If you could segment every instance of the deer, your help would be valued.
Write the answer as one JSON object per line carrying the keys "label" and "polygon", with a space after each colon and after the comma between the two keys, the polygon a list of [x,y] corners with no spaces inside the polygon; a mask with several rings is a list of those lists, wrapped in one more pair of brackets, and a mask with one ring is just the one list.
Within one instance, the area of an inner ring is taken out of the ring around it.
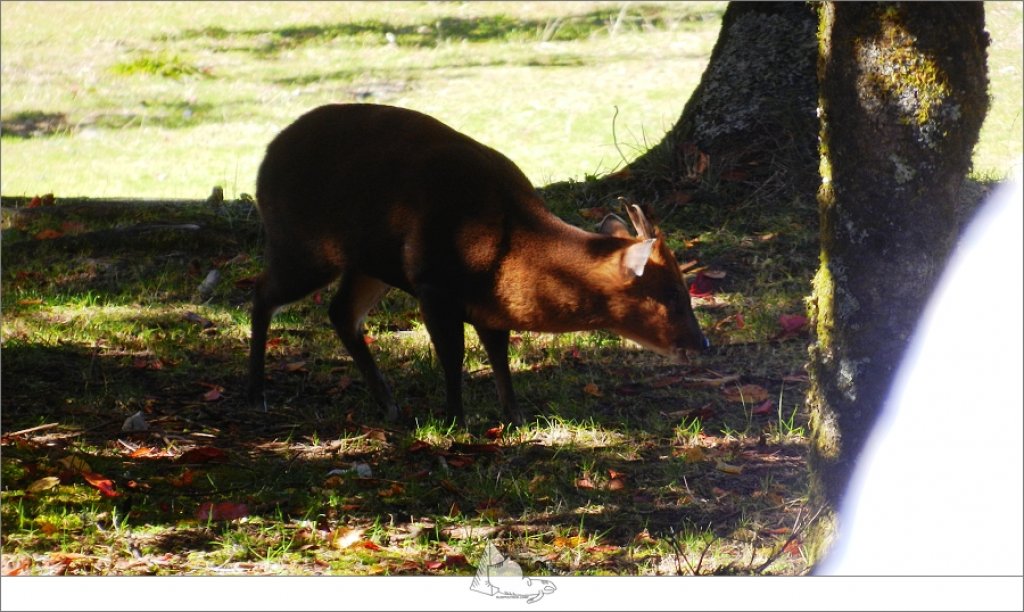
{"label": "deer", "polygon": [[616,215],[607,215],[595,233],[567,223],[550,211],[525,174],[506,156],[430,116],[411,109],[375,104],[328,104],[305,113],[271,139],[258,171],[256,200],[263,227],[265,267],[253,286],[248,401],[255,408],[266,410],[264,366],[268,332],[275,310],[338,281],[327,310],[330,322],[389,422],[400,417],[397,403],[364,338],[365,316],[393,288],[414,296],[445,379],[445,419],[464,426],[462,385],[466,322],[474,328],[492,369],[500,407],[511,424],[523,423],[511,380],[508,352],[511,331],[556,333],[606,329],[678,362],[710,347],[692,310],[688,289],[674,255],[660,232],[637,204],[626,209],[637,235]]}

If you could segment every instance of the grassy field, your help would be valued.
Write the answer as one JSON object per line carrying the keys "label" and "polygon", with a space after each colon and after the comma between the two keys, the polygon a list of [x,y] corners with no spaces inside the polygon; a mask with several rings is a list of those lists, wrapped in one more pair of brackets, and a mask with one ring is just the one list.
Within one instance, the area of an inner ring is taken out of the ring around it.
{"label": "grassy field", "polygon": [[[273,324],[268,359],[270,414],[251,414],[244,403],[249,281],[260,269],[259,229],[250,204],[195,209],[141,208],[129,215],[61,216],[57,205],[5,217],[3,240],[2,543],[5,574],[471,574],[489,541],[518,561],[528,575],[801,574],[807,569],[800,536],[812,513],[806,506],[805,331],[785,323],[800,314],[817,258],[813,201],[786,210],[665,231],[681,258],[723,273],[714,294],[693,300],[698,317],[719,349],[697,362],[676,367],[609,334],[516,334],[511,352],[514,381],[531,423],[498,432],[500,412],[484,353],[470,332],[466,369],[467,432],[442,425],[443,385],[414,301],[392,294],[368,322],[374,352],[412,426],[387,428],[348,356],[331,333],[319,293],[281,312]],[[365,100],[422,109],[510,155],[538,185],[610,171],[662,137],[698,81],[715,38],[724,3],[117,3],[2,3],[2,194],[202,198],[220,184],[229,200],[250,192],[265,143],[299,113],[325,102]],[[976,154],[976,176],[1000,179],[1021,153],[1021,9],[1017,3],[989,3],[993,105]],[[196,289],[215,267],[223,278],[208,296]],[[123,431],[127,420],[139,413],[147,431]]]}
{"label": "grassy field", "polygon": [[252,191],[256,168],[268,139],[304,111],[323,103],[365,101],[412,107],[431,114],[511,156],[537,184],[608,171],[623,162],[612,138],[612,119],[618,106],[617,132],[623,153],[630,157],[647,142],[658,140],[678,117],[686,97],[698,81],[714,40],[724,3],[632,5],[623,14],[618,3],[274,3],[235,5],[228,3],[121,3],[101,9],[89,3],[3,3],[3,195],[19,195],[50,191],[67,196],[200,197],[220,183],[228,197]]}
{"label": "grassy field", "polygon": [[[268,139],[302,112],[322,103],[363,100],[413,107],[434,115],[511,156],[537,185],[609,171],[659,139],[674,122],[701,73],[715,39],[724,3],[609,3],[590,2],[454,3],[117,3],[5,2],[2,6],[2,194],[10,195],[54,194],[125,197],[202,197],[217,183],[229,198],[252,191],[256,168]],[[991,53],[994,105],[976,156],[977,173],[987,178],[1005,176],[1005,161],[1021,154],[1021,15],[1019,3],[989,3],[988,16],[994,42]],[[615,107],[618,148],[611,135]]]}

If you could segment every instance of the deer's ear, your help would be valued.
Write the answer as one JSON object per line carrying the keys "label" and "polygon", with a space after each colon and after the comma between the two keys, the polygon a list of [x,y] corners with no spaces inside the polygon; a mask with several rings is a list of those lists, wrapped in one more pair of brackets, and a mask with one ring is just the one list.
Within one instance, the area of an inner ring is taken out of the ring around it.
{"label": "deer's ear", "polygon": [[648,239],[633,244],[628,247],[623,254],[622,261],[622,270],[624,275],[628,278],[639,277],[643,275],[645,267],[650,259],[656,239]]}
{"label": "deer's ear", "polygon": [[613,214],[607,214],[598,227],[598,232],[604,234],[617,237],[632,238],[626,223],[619,217]]}

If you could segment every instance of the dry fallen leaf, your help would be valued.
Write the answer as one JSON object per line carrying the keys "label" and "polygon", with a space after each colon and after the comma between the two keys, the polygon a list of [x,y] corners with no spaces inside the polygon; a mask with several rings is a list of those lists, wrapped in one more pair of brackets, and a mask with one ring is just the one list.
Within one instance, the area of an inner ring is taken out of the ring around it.
{"label": "dry fallen leaf", "polygon": [[691,446],[675,450],[673,454],[678,457],[681,457],[684,461],[692,463],[703,461],[706,459],[706,454],[702,447],[696,446]]}
{"label": "dry fallen leaf", "polygon": [[594,397],[602,397],[603,395],[598,386],[594,383],[589,383],[583,387],[583,392]]}
{"label": "dry fallen leaf", "polygon": [[583,544],[586,539],[581,536],[578,535],[574,536],[559,536],[555,537],[552,544],[556,547],[563,548],[575,548]]}
{"label": "dry fallen leaf", "polygon": [[723,391],[726,400],[738,402],[762,402],[769,398],[768,390],[758,385],[749,384],[726,387]]}
{"label": "dry fallen leaf", "polygon": [[44,477],[37,480],[32,483],[26,488],[26,492],[31,493],[36,493],[56,487],[60,482],[60,478],[53,476]]}
{"label": "dry fallen leaf", "polygon": [[196,514],[197,520],[204,521],[228,521],[248,516],[248,510],[247,505],[243,503],[221,502],[215,504],[210,502],[204,502],[198,508]]}
{"label": "dry fallen leaf", "polygon": [[68,471],[77,473],[86,472],[91,472],[92,470],[88,463],[79,457],[70,455],[59,460],[57,463]]}
{"label": "dry fallen leaf", "polygon": [[637,544],[646,544],[655,543],[656,541],[650,534],[648,529],[645,528],[640,532],[633,538],[633,542]]}
{"label": "dry fallen leaf", "polygon": [[99,474],[84,472],[81,474],[86,481],[86,482],[100,491],[101,494],[106,497],[117,497],[121,495],[115,490],[115,486],[112,480],[106,478]]}
{"label": "dry fallen leaf", "polygon": [[290,362],[283,365],[281,368],[283,371],[291,373],[302,372],[309,372],[305,367],[307,362],[303,360],[298,361]]}
{"label": "dry fallen leaf", "polygon": [[620,491],[625,489],[626,485],[625,481],[621,478],[613,478],[607,483],[606,489],[610,491]]}
{"label": "dry fallen leaf", "polygon": [[742,467],[730,464],[727,463],[721,460],[717,460],[715,464],[715,468],[720,471],[724,473],[730,474],[737,475],[742,473]]}
{"label": "dry fallen leaf", "polygon": [[405,487],[401,483],[392,483],[388,488],[382,489],[378,491],[378,496],[384,498],[388,498],[393,497],[402,493]]}
{"label": "dry fallen leaf", "polygon": [[211,402],[219,400],[222,398],[222,389],[218,387],[215,387],[203,394],[202,399],[207,402]]}

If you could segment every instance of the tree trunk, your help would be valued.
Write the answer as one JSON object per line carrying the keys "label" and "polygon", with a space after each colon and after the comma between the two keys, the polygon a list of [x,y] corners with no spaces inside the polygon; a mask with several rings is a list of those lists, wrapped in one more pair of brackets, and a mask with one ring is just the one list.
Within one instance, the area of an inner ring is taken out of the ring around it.
{"label": "tree trunk", "polygon": [[908,339],[948,255],[956,229],[954,209],[988,105],[986,62],[987,37],[982,3],[829,3],[820,6],[819,82],[821,110],[821,186],[818,197],[821,223],[821,263],[815,278],[809,308],[817,339],[810,352],[811,469],[811,504],[825,506],[829,519],[820,525],[812,543],[812,556],[818,557],[827,547],[837,508],[858,455],[884,401]]}
{"label": "tree trunk", "polygon": [[641,186],[655,187],[656,195],[671,203],[680,191],[717,204],[739,203],[756,195],[763,201],[779,202],[794,194],[813,193],[817,180],[817,93],[815,69],[817,16],[810,4],[789,2],[731,2],[725,11],[718,40],[697,88],[687,102],[677,123],[662,141],[630,165],[630,176]]}

